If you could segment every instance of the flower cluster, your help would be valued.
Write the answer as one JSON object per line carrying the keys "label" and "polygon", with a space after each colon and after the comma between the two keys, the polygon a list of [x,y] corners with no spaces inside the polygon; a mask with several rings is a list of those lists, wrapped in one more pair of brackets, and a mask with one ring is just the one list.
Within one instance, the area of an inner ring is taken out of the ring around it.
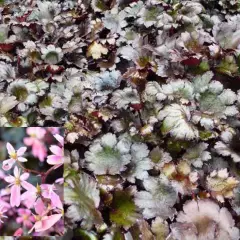
{"label": "flower cluster", "polygon": [[[1,133],[4,138],[0,140],[5,140],[4,134],[8,139],[11,131],[15,131],[16,136],[20,135],[18,142],[11,140],[17,145],[21,145],[26,142],[28,147],[22,147],[15,149],[10,142],[7,142],[6,147],[9,159],[3,161],[2,165],[1,176],[2,181],[0,189],[0,230],[3,235],[25,236],[29,235],[38,236],[47,236],[52,233],[57,236],[63,235],[63,209],[62,179],[62,170],[64,156],[63,151],[63,143],[62,130],[59,128],[30,127],[21,129],[17,128],[8,129],[2,128]],[[62,168],[58,173],[53,173],[58,169]],[[55,155],[50,156],[51,152]],[[16,225],[12,224],[15,220]],[[36,166],[31,169],[30,166]],[[49,149],[47,145],[51,145]]]}
{"label": "flower cluster", "polygon": [[[240,111],[240,5],[239,0],[52,0],[5,0],[1,3],[0,47],[0,126],[65,126],[64,199],[66,238],[114,239],[221,240],[238,240],[240,224]],[[52,165],[50,169],[58,172],[63,163],[63,139],[54,133],[58,142],[57,146],[47,147],[44,143],[45,131],[54,131],[54,128],[40,129],[29,128],[24,144],[31,149],[34,156],[39,159],[39,163]],[[29,187],[26,171],[21,175],[19,165],[27,164],[23,147],[16,151],[9,146],[10,156],[3,164],[3,169],[13,169],[16,174],[6,178],[11,185],[12,193],[33,196],[40,188],[52,208],[54,196],[45,193],[44,186]],[[43,217],[58,215],[62,207],[58,204]],[[36,215],[43,204],[39,199],[30,198],[37,206]],[[2,222],[9,215],[1,210]],[[10,202],[15,206],[19,204],[14,197]],[[16,177],[20,178],[16,187]]]}

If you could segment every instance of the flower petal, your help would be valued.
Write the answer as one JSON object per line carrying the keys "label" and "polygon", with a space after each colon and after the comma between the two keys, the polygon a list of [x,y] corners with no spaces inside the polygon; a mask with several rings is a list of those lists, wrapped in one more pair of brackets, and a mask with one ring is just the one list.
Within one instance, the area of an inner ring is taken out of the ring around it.
{"label": "flower petal", "polygon": [[54,136],[63,147],[64,145],[64,139],[61,135],[57,134],[54,135]]}
{"label": "flower petal", "polygon": [[17,208],[20,204],[20,186],[14,185],[11,188],[11,192],[10,203],[12,207],[16,206]]}
{"label": "flower petal", "polygon": [[30,173],[24,173],[20,176],[20,180],[25,181],[27,178],[28,180],[29,174]]}
{"label": "flower petal", "polygon": [[22,157],[18,157],[18,161],[23,162],[27,162],[27,159]]}
{"label": "flower petal", "polygon": [[15,160],[13,159],[9,159],[4,161],[3,160],[3,164],[2,168],[6,171],[10,170],[15,162]]}
{"label": "flower petal", "polygon": [[39,198],[36,202],[35,207],[35,211],[37,214],[42,216],[43,215],[44,215],[45,210],[45,206],[41,198]]}
{"label": "flower petal", "polygon": [[44,220],[42,220],[42,227],[40,228],[35,227],[35,231],[38,232],[46,231],[46,230],[50,228],[61,219],[62,215],[63,214],[55,214],[50,216],[49,216]]}
{"label": "flower petal", "polygon": [[47,162],[48,164],[53,165],[59,164],[63,164],[63,157],[54,155],[50,155],[49,157],[48,155]]}
{"label": "flower petal", "polygon": [[18,167],[16,165],[14,168],[14,176],[18,178],[20,177],[20,173]]}
{"label": "flower petal", "polygon": [[18,223],[22,223],[23,222],[23,218],[21,217],[17,217],[16,222]]}
{"label": "flower petal", "polygon": [[21,199],[22,201],[26,201],[27,202],[26,206],[28,209],[32,208],[36,200],[36,194],[32,193],[34,192],[27,191],[25,192],[21,195]]}
{"label": "flower petal", "polygon": [[12,176],[10,175],[4,178],[4,179],[6,182],[11,183],[15,182],[15,178]]}
{"label": "flower petal", "polygon": [[64,153],[62,153],[63,151],[61,150],[63,149],[55,145],[53,145],[50,147],[50,151],[54,154],[60,156]]}
{"label": "flower petal", "polygon": [[26,152],[27,148],[28,147],[22,147],[18,149],[17,152],[17,156],[21,156]]}
{"label": "flower petal", "polygon": [[35,139],[31,137],[28,137],[24,138],[24,144],[28,146],[34,145],[33,144],[35,140]]}
{"label": "flower petal", "polygon": [[36,192],[36,188],[31,184],[25,181],[21,181],[21,186],[25,189],[32,192]]}
{"label": "flower petal", "polygon": [[7,148],[9,156],[10,155],[16,152],[15,151],[15,150],[13,146],[9,143],[8,142],[6,146]]}

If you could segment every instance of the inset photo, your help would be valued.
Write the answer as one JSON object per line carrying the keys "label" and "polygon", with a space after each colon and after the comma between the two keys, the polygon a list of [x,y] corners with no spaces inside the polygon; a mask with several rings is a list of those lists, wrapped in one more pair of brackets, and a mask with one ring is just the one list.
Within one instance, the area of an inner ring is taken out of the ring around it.
{"label": "inset photo", "polygon": [[0,236],[62,236],[64,228],[63,213],[63,185],[64,141],[63,134],[64,132],[62,128],[52,127],[30,127],[26,128],[0,128]]}

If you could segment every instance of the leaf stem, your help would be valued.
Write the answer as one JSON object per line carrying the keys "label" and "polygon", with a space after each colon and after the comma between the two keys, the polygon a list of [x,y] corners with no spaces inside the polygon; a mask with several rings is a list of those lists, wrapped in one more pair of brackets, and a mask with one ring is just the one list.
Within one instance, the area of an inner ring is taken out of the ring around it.
{"label": "leaf stem", "polygon": [[48,172],[41,172],[34,170],[25,168],[19,161],[16,161],[19,167],[20,167],[24,170],[23,171],[30,173],[37,174],[35,175],[40,175],[41,177],[41,182],[44,183],[45,183],[47,177],[56,167],[55,165],[51,167],[51,168],[46,171]]}

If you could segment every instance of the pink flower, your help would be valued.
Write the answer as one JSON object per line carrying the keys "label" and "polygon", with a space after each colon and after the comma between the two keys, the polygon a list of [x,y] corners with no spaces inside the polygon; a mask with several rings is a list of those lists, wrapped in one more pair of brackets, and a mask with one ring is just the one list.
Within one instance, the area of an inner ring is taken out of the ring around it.
{"label": "pink flower", "polygon": [[55,155],[49,155],[47,158],[47,163],[51,165],[58,165],[55,167],[58,167],[64,163],[64,154],[63,149],[64,141],[63,137],[57,134],[53,136],[60,142],[61,146],[62,147],[60,147],[56,145],[52,145],[50,148],[50,151]]}
{"label": "pink flower", "polygon": [[0,222],[3,223],[2,219],[5,218],[7,218],[7,216],[3,214],[8,211],[6,209],[4,206],[0,205]]}
{"label": "pink flower", "polygon": [[46,133],[46,131],[44,128],[38,127],[28,127],[26,131],[29,136],[30,134],[30,137],[28,137],[24,138],[24,141],[25,145],[30,146],[32,146],[32,153],[35,157],[39,158],[39,159],[42,163],[47,155],[47,150],[44,143],[42,141]]}
{"label": "pink flower", "polygon": [[33,186],[34,185],[29,184],[26,189],[28,191],[24,192],[21,196],[21,200],[24,201],[26,201],[26,207],[28,208],[32,208],[38,197],[41,196],[43,197],[51,200],[51,204],[52,208],[62,208],[62,203],[59,196],[54,192],[56,189],[54,185],[55,184],[47,184],[37,185],[37,187]]}
{"label": "pink flower", "polygon": [[35,211],[38,215],[34,216],[36,221],[33,227],[29,232],[29,233],[33,231],[34,228],[35,230],[35,232],[40,232],[48,230],[50,228],[60,220],[62,216],[62,214],[55,214],[48,216],[47,215],[50,209],[46,209],[42,200],[40,199],[38,199],[35,205]]}
{"label": "pink flower", "polygon": [[23,232],[23,230],[24,229],[20,228],[15,231],[13,236],[22,236]]}
{"label": "pink flower", "polygon": [[54,192],[56,189],[53,183],[52,185],[49,184],[43,184],[41,185],[42,191],[42,196],[45,198],[47,198],[51,200],[51,204],[52,208],[57,208],[62,209],[63,207],[62,208],[62,203],[60,197]]}
{"label": "pink flower", "polygon": [[29,127],[26,129],[26,133],[30,136],[35,139],[43,139],[46,133],[46,130],[44,128],[40,127]]}
{"label": "pink flower", "polygon": [[28,209],[21,208],[17,210],[17,211],[19,215],[19,217],[17,217],[16,222],[18,223],[22,223],[24,227],[31,228],[33,225],[33,221],[34,223],[35,219],[32,215],[32,212]]}
{"label": "pink flower", "polygon": [[10,170],[15,162],[16,161],[25,162],[28,160],[25,158],[21,157],[25,152],[27,148],[26,147],[22,147],[20,148],[16,151],[10,143],[7,143],[6,148],[7,146],[8,153],[10,157],[10,159],[3,161],[3,167],[2,167],[6,172],[6,170]]}
{"label": "pink flower", "polygon": [[29,183],[25,181],[29,177],[29,173],[23,173],[21,176],[21,172],[15,165],[14,172],[14,176],[10,175],[6,177],[5,176],[5,181],[9,183],[10,183],[11,188],[11,192],[10,203],[12,207],[16,206],[17,208],[20,204],[21,200],[21,195],[20,190],[21,192],[21,186],[24,186],[22,187],[27,188],[29,184]]}
{"label": "pink flower", "polygon": [[29,183],[29,184],[24,186],[24,188],[28,191],[24,192],[21,196],[21,200],[24,201],[26,201],[26,204],[25,204],[27,208],[32,208],[38,196],[41,196],[42,191],[41,186],[37,184],[37,186],[36,187]]}

